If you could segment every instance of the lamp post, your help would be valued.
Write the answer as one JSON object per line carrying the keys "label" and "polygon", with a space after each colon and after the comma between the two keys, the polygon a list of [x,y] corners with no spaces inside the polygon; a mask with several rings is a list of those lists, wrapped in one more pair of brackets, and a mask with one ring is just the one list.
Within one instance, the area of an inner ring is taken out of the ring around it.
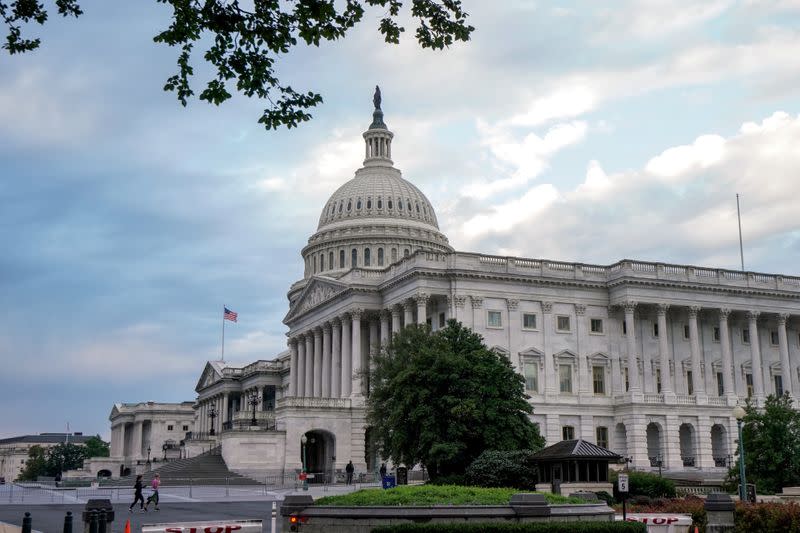
{"label": "lamp post", "polygon": [[150,459],[151,449],[150,445],[148,445],[147,452],[147,463],[149,466],[150,462]]}
{"label": "lamp post", "polygon": [[211,420],[211,424],[210,428],[209,435],[214,436],[215,434],[215,425],[214,421],[218,414],[217,413],[216,406],[213,404],[211,404],[208,415]]}
{"label": "lamp post", "polygon": [[661,454],[659,453],[656,458],[659,473],[659,477],[662,477],[662,469],[663,459]]}
{"label": "lamp post", "polygon": [[303,486],[303,490],[306,491],[308,490],[308,485],[306,467],[306,445],[308,440],[305,434],[301,436],[302,459]]}
{"label": "lamp post", "polygon": [[740,501],[745,502],[747,497],[746,490],[746,478],[744,458],[744,447],[742,429],[743,420],[746,415],[746,411],[742,407],[737,405],[733,410],[733,415],[737,420],[739,443],[739,455],[740,477]]}
{"label": "lamp post", "polygon": [[256,415],[256,407],[259,402],[259,397],[257,388],[251,392],[249,397],[248,402],[252,407],[252,413],[251,426],[257,426]]}

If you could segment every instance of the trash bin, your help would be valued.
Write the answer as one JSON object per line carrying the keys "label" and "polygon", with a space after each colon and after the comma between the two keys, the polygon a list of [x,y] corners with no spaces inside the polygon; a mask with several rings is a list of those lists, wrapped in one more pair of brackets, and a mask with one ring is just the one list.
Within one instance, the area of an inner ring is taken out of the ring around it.
{"label": "trash bin", "polygon": [[99,518],[100,511],[105,511],[106,520],[105,521],[108,526],[114,521],[114,511],[110,499],[88,499],[82,514],[82,519],[84,523],[84,532],[88,533],[90,530],[90,519],[92,511],[96,511],[98,518],[98,533],[104,533],[112,531],[110,525],[105,529],[100,525]]}
{"label": "trash bin", "polygon": [[405,467],[396,467],[396,481],[397,485],[408,485],[408,469]]}
{"label": "trash bin", "polygon": [[382,478],[382,485],[383,489],[395,488],[397,484],[395,476],[391,475],[387,475]]}

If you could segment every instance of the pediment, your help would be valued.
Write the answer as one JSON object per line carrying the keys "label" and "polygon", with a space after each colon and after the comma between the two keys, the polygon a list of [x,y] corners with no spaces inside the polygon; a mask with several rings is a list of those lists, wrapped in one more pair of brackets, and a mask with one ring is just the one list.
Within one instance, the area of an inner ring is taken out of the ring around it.
{"label": "pediment", "polygon": [[313,277],[292,306],[284,319],[284,323],[332,299],[337,295],[347,289],[348,285],[329,278]]}
{"label": "pediment", "polygon": [[221,376],[215,367],[210,363],[208,361],[201,375],[195,388],[195,391],[198,392],[207,387],[218,381],[221,377]]}
{"label": "pediment", "polygon": [[544,353],[540,350],[534,347],[530,347],[518,353],[522,357],[543,357]]}
{"label": "pediment", "polygon": [[563,350],[552,355],[555,360],[577,360],[577,354],[569,350]]}
{"label": "pediment", "polygon": [[607,354],[603,352],[597,352],[586,357],[590,364],[595,365],[611,366],[611,357]]}
{"label": "pediment", "polygon": [[501,346],[497,345],[490,347],[490,350],[494,352],[499,355],[506,357],[510,356],[509,355],[509,351],[505,348]]}

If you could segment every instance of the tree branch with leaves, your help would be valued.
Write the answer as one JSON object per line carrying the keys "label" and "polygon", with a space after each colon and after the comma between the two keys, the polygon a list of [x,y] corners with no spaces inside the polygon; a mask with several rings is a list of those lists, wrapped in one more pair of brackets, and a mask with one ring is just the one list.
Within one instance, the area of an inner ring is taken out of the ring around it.
{"label": "tree branch with leaves", "polygon": [[[310,109],[322,103],[322,95],[313,91],[299,91],[280,80],[275,68],[276,60],[289,53],[300,42],[316,46],[325,41],[335,41],[343,37],[362,20],[367,6],[386,9],[378,28],[386,42],[397,44],[405,28],[398,23],[404,0],[346,0],[343,5],[335,0],[254,0],[251,7],[243,7],[238,0],[155,0],[173,7],[171,24],[153,38],[155,42],[180,48],[177,61],[178,72],[167,79],[164,90],[173,92],[184,107],[195,93],[190,80],[194,75],[191,60],[195,45],[207,36],[211,36],[212,43],[202,57],[216,69],[216,74],[199,94],[198,99],[217,105],[231,99],[233,89],[244,95],[266,100],[269,104],[257,121],[269,130],[284,126],[291,128],[311,119]],[[410,0],[412,17],[418,21],[415,36],[421,48],[440,50],[458,41],[468,41],[474,28],[466,23],[468,15],[462,8],[460,0]],[[44,3],[33,0],[0,0],[0,16],[8,28],[6,40],[2,47],[11,54],[30,52],[40,47],[42,39],[23,36],[23,29],[32,24],[44,25],[49,16]],[[55,11],[64,17],[79,17],[83,12],[77,0],[55,0]]]}

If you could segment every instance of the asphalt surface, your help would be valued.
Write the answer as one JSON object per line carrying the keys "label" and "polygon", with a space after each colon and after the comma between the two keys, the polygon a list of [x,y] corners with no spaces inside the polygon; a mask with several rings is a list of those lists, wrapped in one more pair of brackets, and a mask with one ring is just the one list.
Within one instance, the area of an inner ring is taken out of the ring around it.
{"label": "asphalt surface", "polygon": [[[131,533],[141,532],[141,525],[170,522],[235,519],[251,519],[262,520],[264,533],[270,533],[272,501],[252,501],[250,502],[199,502],[161,503],[159,512],[152,509],[147,513],[128,513],[128,504],[114,504],[115,518],[107,532],[112,533],[123,533],[126,520],[131,519]],[[74,518],[73,533],[83,532],[83,525],[80,521],[84,505],[72,505],[50,504],[28,505],[0,505],[0,521],[21,526],[25,511],[31,513],[34,531],[45,533],[62,533],[64,520],[67,511],[72,511]],[[280,514],[278,514],[276,532],[280,532]],[[278,511],[280,508],[280,501],[278,501]]]}

